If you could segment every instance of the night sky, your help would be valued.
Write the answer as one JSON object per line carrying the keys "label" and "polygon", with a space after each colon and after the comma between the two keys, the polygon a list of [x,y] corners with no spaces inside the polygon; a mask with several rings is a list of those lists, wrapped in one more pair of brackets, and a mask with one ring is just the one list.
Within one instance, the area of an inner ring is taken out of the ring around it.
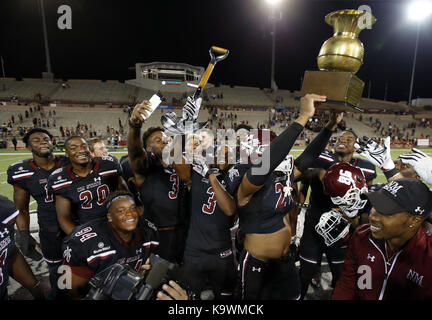
{"label": "night sky", "polygon": [[[192,0],[178,1],[74,0],[44,0],[52,67],[56,78],[73,79],[102,79],[125,80],[135,78],[134,71],[128,70],[138,62],[164,61],[185,63],[206,67],[209,61],[208,50],[213,44],[230,50],[229,58],[217,65],[209,82],[232,85],[242,85],[266,88],[270,87],[271,47],[270,24],[268,20],[269,8],[264,0]],[[325,23],[324,18],[326,14],[339,9],[356,9],[361,5],[370,5],[373,14],[378,20],[371,30],[363,30],[359,37],[365,48],[364,64],[357,74],[366,84],[364,96],[368,93],[367,82],[372,81],[371,98],[383,99],[386,82],[388,86],[387,99],[392,101],[407,100],[408,96],[416,34],[416,25],[406,21],[407,0],[345,1],[304,0],[281,0],[282,19],[277,26],[276,53],[276,83],[280,89],[298,90],[304,70],[317,70],[316,57],[323,42],[332,36],[332,28]],[[46,68],[41,17],[37,0],[0,0],[0,54],[4,59],[6,77],[39,77]],[[413,97],[432,97],[432,16],[422,24],[421,29]],[[57,26],[59,15],[56,10],[62,3],[72,7],[72,30],[59,30]]]}

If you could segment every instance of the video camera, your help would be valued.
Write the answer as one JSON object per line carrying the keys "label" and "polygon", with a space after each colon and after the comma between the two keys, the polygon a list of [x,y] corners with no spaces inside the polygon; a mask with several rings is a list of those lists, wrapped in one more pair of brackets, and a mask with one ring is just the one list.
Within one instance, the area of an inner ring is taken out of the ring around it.
{"label": "video camera", "polygon": [[169,280],[178,278],[179,268],[177,264],[172,263],[151,253],[150,260],[152,267],[146,279],[140,274],[128,265],[115,264],[105,269],[90,279],[89,284],[91,288],[84,300],[151,300],[154,291]]}

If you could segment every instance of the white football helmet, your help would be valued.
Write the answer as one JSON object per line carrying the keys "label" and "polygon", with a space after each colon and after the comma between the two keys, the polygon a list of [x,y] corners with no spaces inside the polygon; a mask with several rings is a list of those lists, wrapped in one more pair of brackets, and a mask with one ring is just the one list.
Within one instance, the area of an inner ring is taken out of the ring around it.
{"label": "white football helmet", "polygon": [[318,223],[315,227],[316,232],[323,237],[326,245],[330,246],[341,239],[342,239],[348,234],[350,226],[349,222],[345,219],[339,211],[335,210],[331,210],[322,214]]}

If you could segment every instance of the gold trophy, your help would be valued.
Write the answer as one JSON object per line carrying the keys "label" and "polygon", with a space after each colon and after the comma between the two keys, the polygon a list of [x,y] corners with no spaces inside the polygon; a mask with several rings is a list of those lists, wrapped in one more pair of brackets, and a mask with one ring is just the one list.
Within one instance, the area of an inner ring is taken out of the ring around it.
{"label": "gold trophy", "polygon": [[364,50],[362,42],[357,37],[362,30],[364,15],[369,14],[368,20],[369,26],[376,22],[376,18],[371,15],[366,11],[362,11],[348,9],[332,12],[325,17],[325,22],[334,28],[334,33],[333,37],[324,42],[317,57],[317,61],[320,71],[306,71],[304,77],[301,92],[301,97],[308,93],[313,93],[327,96],[327,101],[320,106],[320,108],[363,112],[359,106],[364,87],[364,82],[355,75],[363,63]]}

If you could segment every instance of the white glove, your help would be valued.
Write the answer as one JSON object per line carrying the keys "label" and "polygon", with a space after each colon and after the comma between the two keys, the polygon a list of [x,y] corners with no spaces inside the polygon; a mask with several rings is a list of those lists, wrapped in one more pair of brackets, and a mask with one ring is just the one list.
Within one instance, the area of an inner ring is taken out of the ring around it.
{"label": "white glove", "polygon": [[189,121],[193,121],[197,119],[198,117],[202,101],[202,98],[198,98],[195,102],[192,98],[193,97],[188,97],[186,103],[183,107],[182,114],[182,119]]}
{"label": "white glove", "polygon": [[210,174],[215,174],[216,176],[220,174],[219,170],[216,168],[209,168],[204,157],[194,157],[193,160],[192,167],[194,171],[195,171],[205,178],[208,178]]}
{"label": "white glove", "polygon": [[390,141],[390,137],[385,138],[383,147],[368,137],[365,136],[361,139],[357,138],[357,141],[354,145],[356,151],[367,159],[375,165],[382,169],[384,171],[388,171],[394,169],[395,165],[391,157]]}
{"label": "white glove", "polygon": [[411,153],[404,154],[399,156],[399,159],[401,159],[402,163],[406,164],[411,165],[418,175],[427,183],[431,185],[432,183],[432,157],[427,156],[425,153],[415,148],[413,148]]}

